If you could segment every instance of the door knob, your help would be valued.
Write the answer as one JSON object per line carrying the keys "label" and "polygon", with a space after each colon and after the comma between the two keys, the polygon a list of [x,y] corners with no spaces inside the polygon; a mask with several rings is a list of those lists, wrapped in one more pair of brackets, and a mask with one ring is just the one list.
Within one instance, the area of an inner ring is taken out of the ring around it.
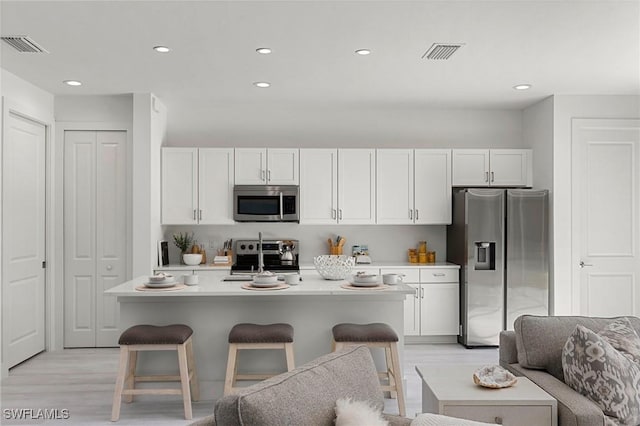
{"label": "door knob", "polygon": [[584,261],[580,261],[579,266],[582,268],[586,267],[590,267],[594,265],[590,263],[585,263]]}
{"label": "door knob", "polygon": [[107,265],[106,268],[109,272],[110,271],[113,269],[113,266],[111,265]]}

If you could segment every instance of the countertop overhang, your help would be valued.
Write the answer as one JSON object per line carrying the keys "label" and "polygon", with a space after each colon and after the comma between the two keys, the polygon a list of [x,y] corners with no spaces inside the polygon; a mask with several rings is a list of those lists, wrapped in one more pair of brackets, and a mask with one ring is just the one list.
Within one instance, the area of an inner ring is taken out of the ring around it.
{"label": "countertop overhang", "polygon": [[292,285],[288,288],[276,290],[251,290],[243,289],[242,285],[249,282],[228,281],[221,281],[215,278],[200,277],[200,283],[180,290],[166,291],[141,291],[134,288],[148,282],[148,276],[141,276],[104,291],[105,294],[120,297],[167,297],[171,298],[182,297],[193,297],[240,296],[245,297],[320,296],[338,296],[351,297],[355,296],[404,297],[408,294],[414,294],[415,290],[411,287],[402,283],[383,289],[360,288],[356,289],[346,289],[340,286],[349,282],[343,280],[325,280],[321,278],[304,277],[304,281],[297,285]]}

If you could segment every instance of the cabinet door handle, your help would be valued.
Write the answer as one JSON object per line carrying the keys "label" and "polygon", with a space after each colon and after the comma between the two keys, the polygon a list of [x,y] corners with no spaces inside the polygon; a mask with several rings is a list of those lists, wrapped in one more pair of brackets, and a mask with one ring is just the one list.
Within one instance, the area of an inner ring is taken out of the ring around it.
{"label": "cabinet door handle", "polygon": [[332,209],[332,219],[336,219],[337,217],[337,213],[336,209]]}
{"label": "cabinet door handle", "polygon": [[271,181],[271,170],[268,170],[267,173],[267,180],[270,181]]}
{"label": "cabinet door handle", "polygon": [[443,273],[433,273],[431,274],[435,277],[441,277],[446,275]]}
{"label": "cabinet door handle", "polygon": [[261,172],[261,181],[265,181],[265,170],[262,169]]}
{"label": "cabinet door handle", "polygon": [[485,172],[485,182],[488,182],[489,180],[489,172]]}
{"label": "cabinet door handle", "polygon": [[202,211],[200,208],[199,213],[199,220],[202,220]]}
{"label": "cabinet door handle", "polygon": [[496,416],[494,419],[495,423],[498,424],[503,424],[503,420],[502,417],[500,417]]}
{"label": "cabinet door handle", "polygon": [[418,294],[418,290],[420,289],[416,288],[415,289],[414,295],[415,299],[418,299],[419,298]]}
{"label": "cabinet door handle", "polygon": [[495,175],[494,177],[494,173],[492,170],[491,175],[491,182],[494,182],[495,178],[494,180]]}
{"label": "cabinet door handle", "polygon": [[419,220],[419,211],[417,208],[415,211],[415,220]]}
{"label": "cabinet door handle", "polygon": [[196,216],[197,212],[196,214],[196,209],[194,209],[193,212],[193,220],[196,220]]}
{"label": "cabinet door handle", "polygon": [[421,294],[421,299],[424,299],[424,287],[421,286],[420,288]]}
{"label": "cabinet door handle", "polygon": [[413,210],[411,209],[409,209],[409,219],[412,220],[413,218]]}
{"label": "cabinet door handle", "polygon": [[343,216],[342,209],[337,210],[339,211],[339,220],[342,220]]}

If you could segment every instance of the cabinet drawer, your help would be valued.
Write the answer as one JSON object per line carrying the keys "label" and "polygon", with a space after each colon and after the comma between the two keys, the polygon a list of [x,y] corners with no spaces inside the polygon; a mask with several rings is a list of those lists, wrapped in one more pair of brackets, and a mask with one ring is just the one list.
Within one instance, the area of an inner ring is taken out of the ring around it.
{"label": "cabinet drawer", "polygon": [[421,268],[420,271],[420,283],[445,282],[459,282],[459,270],[455,268]]}
{"label": "cabinet drawer", "polygon": [[515,405],[511,406],[487,405],[450,405],[443,407],[442,414],[455,417],[495,424],[500,424],[508,426],[518,426],[522,425],[535,426],[543,426],[552,425],[552,407],[545,405]]}
{"label": "cabinet drawer", "polygon": [[399,274],[404,274],[403,281],[405,283],[420,283],[420,274],[419,269],[397,268],[384,268],[380,270],[380,275],[392,273]]}

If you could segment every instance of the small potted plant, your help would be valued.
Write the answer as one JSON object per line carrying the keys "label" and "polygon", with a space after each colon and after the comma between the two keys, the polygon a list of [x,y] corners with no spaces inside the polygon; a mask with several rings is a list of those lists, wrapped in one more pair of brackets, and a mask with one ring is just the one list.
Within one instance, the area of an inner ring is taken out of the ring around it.
{"label": "small potted plant", "polygon": [[183,257],[182,255],[186,253],[189,248],[190,248],[194,241],[194,233],[188,233],[186,232],[184,233],[173,234],[173,239],[174,243],[180,250],[180,263],[184,265]]}

